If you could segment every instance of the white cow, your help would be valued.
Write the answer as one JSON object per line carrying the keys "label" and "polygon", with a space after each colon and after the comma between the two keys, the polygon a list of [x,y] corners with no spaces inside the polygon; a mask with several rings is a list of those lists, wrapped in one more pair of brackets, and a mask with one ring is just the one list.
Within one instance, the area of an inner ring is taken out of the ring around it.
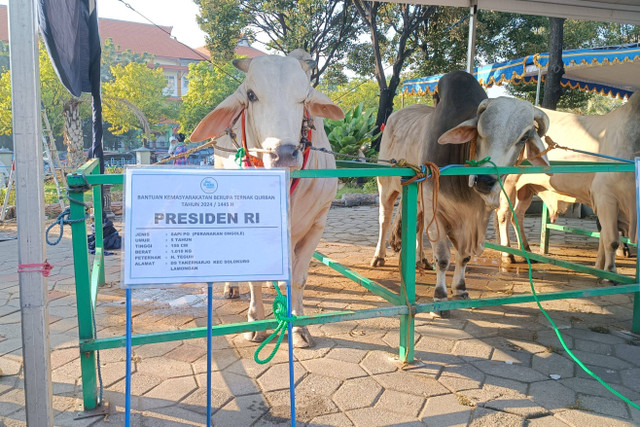
{"label": "white cow", "polygon": [[[530,250],[524,231],[524,215],[534,194],[538,194],[550,209],[550,219],[554,220],[561,208],[558,204],[579,202],[590,206],[596,214],[602,226],[596,263],[597,268],[615,272],[615,252],[619,245],[619,233],[637,241],[634,173],[571,173],[548,176],[533,174],[510,176],[505,188],[516,213],[525,249]],[[640,95],[633,95],[628,102],[614,111],[600,116],[585,116],[544,109],[550,120],[550,127],[547,134],[559,145],[621,158],[632,159],[640,154]],[[497,214],[501,244],[509,247],[508,222],[513,219],[506,199],[503,197]],[[548,159],[553,160],[603,162],[605,159],[555,148],[548,152]],[[503,253],[503,263],[513,262],[513,257]]]}
{"label": "white cow", "polygon": [[[476,141],[475,161],[489,156],[497,166],[513,166],[524,149],[527,157],[537,164],[548,164],[545,156],[538,156],[545,147],[539,137],[547,130],[548,119],[544,113],[527,102],[505,97],[490,99],[474,78],[466,72],[457,71],[444,75],[438,84],[439,101],[432,112],[414,108],[397,111],[390,119],[391,131],[387,126],[381,145],[390,145],[381,150],[397,159],[407,153],[407,144],[421,144],[420,157],[413,159],[416,163],[433,162],[440,167],[452,164],[463,164],[469,157],[471,139]],[[437,279],[434,300],[447,300],[445,277],[450,261],[449,241],[457,251],[452,287],[457,298],[468,298],[465,282],[465,268],[472,255],[478,255],[483,251],[487,225],[491,212],[498,206],[500,188],[496,175],[474,175],[470,176],[445,176],[440,178],[439,202],[434,223],[426,231],[434,241],[433,245],[437,274]],[[384,255],[384,223],[390,220],[389,206],[381,199],[381,232],[372,264]],[[434,189],[432,181],[428,180],[422,186],[422,197],[425,202],[424,223],[428,225],[434,216],[430,203]]]}
{"label": "white cow", "polygon": [[[418,126],[434,111],[434,107],[423,105],[412,105],[392,114],[387,121],[380,146],[379,159],[394,159],[399,160],[403,159],[418,165],[421,161],[424,145],[421,141],[422,132],[414,132],[406,133],[407,127],[411,127],[414,123]],[[379,207],[379,235],[375,255],[371,262],[372,267],[384,266],[386,253],[386,238],[392,218],[393,209],[396,199],[403,193],[400,177],[377,177],[380,206]],[[430,262],[424,254],[423,245],[423,237],[424,226],[422,208],[423,203],[418,202],[418,216],[416,238],[416,264],[420,267],[427,269],[431,268]],[[401,215],[396,215],[396,220],[392,228],[392,234],[389,238],[390,245],[395,251],[399,251],[401,246]]]}
{"label": "white cow", "polygon": [[[202,120],[190,136],[192,142],[219,136],[232,126],[238,140],[242,134],[239,117],[244,110],[246,117],[246,139],[249,152],[262,160],[266,168],[287,168],[294,170],[303,168],[303,155],[301,141],[306,108],[313,122],[312,147],[331,149],[324,129],[322,117],[340,121],[345,115],[328,97],[311,87],[309,81],[309,73],[316,63],[310,59],[302,60],[300,52],[296,52],[293,57],[265,56],[234,61],[235,66],[246,73],[245,79],[238,89]],[[337,178],[301,179],[290,198],[291,220],[292,275],[292,311],[294,315],[303,315],[303,291],[311,258],[322,235],[329,209],[337,188]],[[262,299],[262,283],[251,283],[251,300],[248,316],[249,321],[264,319],[264,309]],[[335,160],[332,155],[311,150],[304,169],[335,169]],[[305,347],[312,344],[311,338],[305,328],[294,326],[294,346]],[[233,155],[216,148],[216,166],[236,167],[233,161]],[[262,341],[267,334],[262,331],[244,334],[249,340]],[[234,149],[234,145],[229,137],[219,138],[218,147]]]}

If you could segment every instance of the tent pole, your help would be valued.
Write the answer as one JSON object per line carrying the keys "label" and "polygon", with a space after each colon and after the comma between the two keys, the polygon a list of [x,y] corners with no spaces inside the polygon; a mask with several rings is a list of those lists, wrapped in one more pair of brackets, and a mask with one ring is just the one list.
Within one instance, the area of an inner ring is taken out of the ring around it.
{"label": "tent pole", "polygon": [[468,46],[467,61],[467,72],[472,73],[474,68],[475,50],[476,29],[477,11],[477,5],[473,5],[475,6],[470,7],[469,28]]}
{"label": "tent pole", "polygon": [[538,74],[536,90],[535,106],[539,106],[539,101],[541,85],[542,73],[542,69],[539,68],[538,70]]}
{"label": "tent pole", "polygon": [[47,279],[39,270],[47,257],[44,242],[44,204],[40,92],[38,36],[36,22],[36,6],[34,0],[14,0],[9,3],[9,28],[13,123],[13,136],[15,159],[16,195],[16,211],[18,234],[18,265],[32,264],[39,267],[26,268],[30,272],[19,272],[20,301],[22,328],[22,347],[25,378],[24,382],[27,426],[53,426],[52,393],[49,337],[48,292]]}

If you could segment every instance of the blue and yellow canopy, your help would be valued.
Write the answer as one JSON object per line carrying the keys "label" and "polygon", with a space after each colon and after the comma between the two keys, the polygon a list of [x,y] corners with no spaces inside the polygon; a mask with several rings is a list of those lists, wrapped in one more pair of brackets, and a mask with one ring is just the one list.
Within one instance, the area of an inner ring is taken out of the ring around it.
{"label": "blue and yellow canopy", "polygon": [[[640,88],[640,43],[593,49],[564,50],[563,55],[563,61],[565,69],[561,84],[566,87],[622,98],[627,97]],[[543,81],[546,74],[549,58],[549,53],[539,53],[506,62],[488,65],[475,68],[473,74],[482,86],[489,87],[506,83],[520,84],[537,82],[539,70],[541,70]],[[433,94],[438,81],[443,74],[409,80],[403,82],[402,91],[409,94]]]}

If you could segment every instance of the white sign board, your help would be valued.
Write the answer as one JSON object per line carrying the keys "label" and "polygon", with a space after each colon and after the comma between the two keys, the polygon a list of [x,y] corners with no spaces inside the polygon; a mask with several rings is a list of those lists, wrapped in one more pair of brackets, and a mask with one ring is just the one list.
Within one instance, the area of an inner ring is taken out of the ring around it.
{"label": "white sign board", "polygon": [[125,175],[125,245],[123,283],[126,288],[158,284],[266,280],[290,280],[290,242],[288,222],[288,171],[275,169],[255,169],[237,170],[186,168],[133,167],[127,169]]}

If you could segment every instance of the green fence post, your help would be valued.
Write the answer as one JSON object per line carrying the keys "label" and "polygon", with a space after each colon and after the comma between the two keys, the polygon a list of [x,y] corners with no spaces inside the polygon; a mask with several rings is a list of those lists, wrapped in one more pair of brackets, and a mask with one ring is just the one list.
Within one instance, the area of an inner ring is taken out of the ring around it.
{"label": "green fence post", "polygon": [[[95,339],[94,330],[93,306],[90,288],[89,266],[86,221],[71,223],[74,261],[74,270],[76,282],[76,297],[78,320],[78,331],[80,341],[88,339]],[[80,353],[81,367],[82,387],[84,410],[90,410],[96,408],[97,402],[96,361],[95,351],[86,351]],[[84,189],[74,190],[74,174],[68,176],[70,188],[68,194],[70,202],[70,219],[81,219],[85,217]],[[80,180],[84,181],[83,175]]]}
{"label": "green fence post", "polygon": [[[104,251],[98,251],[98,248],[104,248],[103,239],[103,218],[102,185],[93,185],[93,204],[94,220],[95,254],[100,257],[100,266],[98,282],[99,286],[105,284],[104,259]],[[94,169],[93,174],[99,172],[99,169]],[[97,295],[97,289],[95,294]]]}
{"label": "green fence post", "polygon": [[540,253],[543,254],[548,254],[549,248],[549,231],[547,228],[547,224],[549,224],[549,220],[548,209],[545,203],[543,201],[542,207],[541,230]]}
{"label": "green fence post", "polygon": [[410,307],[408,314],[400,316],[400,327],[399,356],[401,361],[408,363],[414,361],[414,329],[415,325],[413,309],[416,295],[415,290],[416,244],[417,195],[418,187],[418,183],[414,183],[403,186],[402,203],[402,249],[400,258],[401,280],[400,298],[401,303],[405,303]]}

